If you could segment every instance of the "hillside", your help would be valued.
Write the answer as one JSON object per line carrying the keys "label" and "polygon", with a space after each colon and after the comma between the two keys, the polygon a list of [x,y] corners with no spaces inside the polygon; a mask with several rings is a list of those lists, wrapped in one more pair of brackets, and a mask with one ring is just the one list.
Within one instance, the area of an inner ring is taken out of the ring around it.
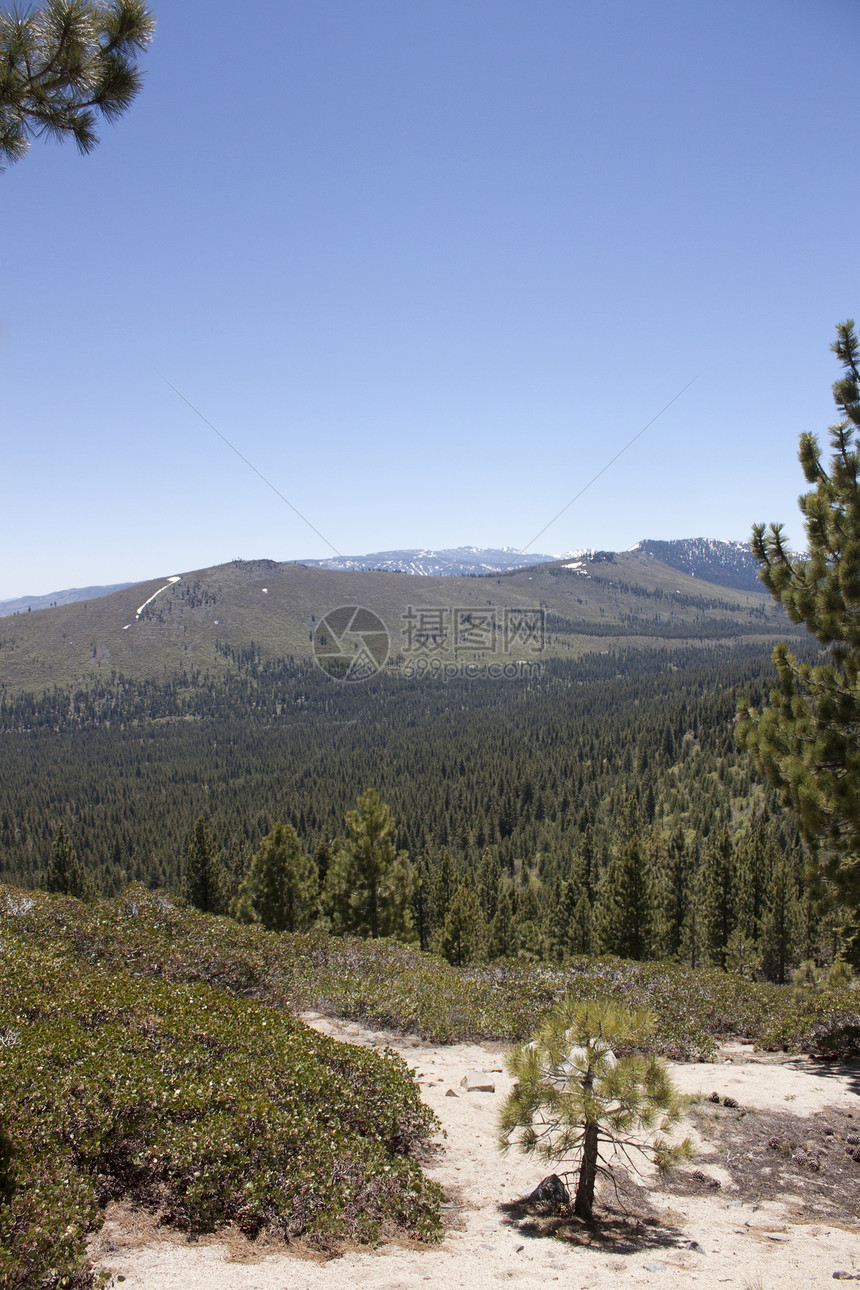
{"label": "hillside", "polygon": [[652,557],[677,571],[716,585],[750,591],[762,591],[762,586],[758,574],[759,567],[752,554],[748,543],[715,541],[710,539],[698,539],[666,541],[649,540],[638,543],[633,550]]}
{"label": "hillside", "polygon": [[[458,1164],[435,1182],[422,1169],[448,1096],[466,1118],[474,1116],[472,1097],[444,1067],[435,1073],[413,1039],[407,1058],[422,1061],[420,1076],[387,1046],[388,1037],[326,1021],[334,1015],[440,1041],[527,1038],[551,1003],[572,991],[584,999],[614,999],[655,1010],[659,1050],[699,1060],[727,1033],[772,1049],[789,1045],[832,1057],[857,1044],[856,992],[842,988],[804,997],[725,973],[579,957],[557,966],[504,962],[461,970],[397,942],[340,939],[322,934],[280,936],[198,913],[158,893],[135,888],[116,900],[88,904],[0,886],[0,1027],[4,1051],[0,1087],[0,1281],[9,1290],[65,1285],[84,1290],[97,1282],[83,1244],[111,1216],[103,1251],[111,1256],[117,1216],[150,1215],[152,1232],[221,1233],[281,1241],[281,1251],[330,1253],[384,1237],[401,1239],[412,1251],[441,1235],[441,1214],[455,1215],[461,1185],[473,1181]],[[689,1090],[731,1087],[744,1106],[715,1125],[713,1108],[696,1122],[717,1144],[725,1134],[725,1190],[758,1186],[832,1226],[851,1218],[857,1163],[834,1140],[834,1123],[844,1136],[853,1128],[850,1089],[828,1088],[829,1116],[808,1130],[788,1119],[784,1102],[766,1108],[752,1101],[748,1067],[690,1067]],[[823,1102],[812,1064],[806,1084],[774,1066],[766,1085]],[[805,1193],[811,1131],[827,1152],[827,1188]],[[757,1157],[729,1149],[731,1128],[752,1104],[764,1123],[743,1130]],[[774,1131],[807,1144],[771,1171]],[[366,1043],[345,1045],[311,1030],[295,1015],[309,1008],[317,1028]],[[604,1192],[605,1238],[612,1239],[612,1194]],[[488,1195],[487,1218],[517,1192]],[[678,1181],[677,1199],[689,1194],[696,1174]],[[526,1176],[536,1182],[545,1167],[533,1160]],[[635,1253],[628,1240],[616,1253]]]}
{"label": "hillside", "polygon": [[0,618],[87,600],[99,598],[135,584],[126,582],[116,584],[66,589],[36,596],[24,596],[0,600]]}
{"label": "hillside", "polygon": [[[119,674],[133,678],[165,678],[189,668],[221,675],[234,668],[236,655],[249,653],[261,659],[311,659],[315,632],[326,615],[341,606],[363,606],[380,619],[388,635],[388,666],[401,667],[434,657],[447,662],[485,664],[488,660],[574,658],[631,642],[644,645],[743,640],[769,642],[781,635],[797,636],[780,608],[763,591],[716,586],[672,568],[645,551],[597,553],[491,576],[429,579],[400,573],[342,571],[262,560],[233,563],[135,585],[95,600],[73,603],[4,619],[0,628],[0,692],[33,691]],[[520,611],[539,611],[542,637],[504,639],[507,626],[522,621]],[[474,624],[455,641],[455,623]]]}

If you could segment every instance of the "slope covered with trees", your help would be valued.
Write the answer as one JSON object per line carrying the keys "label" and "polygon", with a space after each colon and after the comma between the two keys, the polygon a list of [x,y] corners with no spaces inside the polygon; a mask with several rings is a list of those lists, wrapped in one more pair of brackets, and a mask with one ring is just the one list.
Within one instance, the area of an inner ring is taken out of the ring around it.
{"label": "slope covered with trees", "polygon": [[235,910],[265,840],[279,824],[295,831],[299,854],[313,857],[315,871],[303,870],[300,886],[314,897],[301,919],[345,931],[371,930],[369,906],[345,902],[364,861],[344,817],[373,788],[394,817],[385,864],[411,914],[399,931],[459,962],[510,955],[558,958],[601,950],[636,958],[674,957],[693,964],[708,962],[783,979],[799,959],[832,955],[832,927],[815,912],[801,888],[803,857],[794,822],[755,775],[733,737],[739,695],[761,695],[767,683],[761,650],[736,647],[682,653],[644,652],[597,655],[578,663],[550,662],[534,682],[460,681],[446,684],[382,674],[366,686],[334,686],[313,666],[242,659],[230,679],[185,674],[166,684],[117,681],[113,686],[6,701],[0,708],[4,776],[0,791],[0,872],[5,880],[44,887],[61,824],[87,874],[106,895],[121,891],[131,879],[186,894],[202,909]]}

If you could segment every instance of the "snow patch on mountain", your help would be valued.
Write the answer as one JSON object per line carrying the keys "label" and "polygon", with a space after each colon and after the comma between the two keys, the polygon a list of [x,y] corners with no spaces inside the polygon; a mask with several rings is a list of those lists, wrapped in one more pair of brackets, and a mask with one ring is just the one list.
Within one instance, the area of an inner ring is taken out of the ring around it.
{"label": "snow patch on mountain", "polygon": [[380,552],[356,556],[342,556],[316,560],[302,560],[301,564],[345,571],[371,571],[400,572],[423,576],[469,576],[500,573],[515,569],[551,562],[559,557],[538,553],[520,553],[515,547],[481,548],[470,546],[437,550],[427,549],[411,549]]}

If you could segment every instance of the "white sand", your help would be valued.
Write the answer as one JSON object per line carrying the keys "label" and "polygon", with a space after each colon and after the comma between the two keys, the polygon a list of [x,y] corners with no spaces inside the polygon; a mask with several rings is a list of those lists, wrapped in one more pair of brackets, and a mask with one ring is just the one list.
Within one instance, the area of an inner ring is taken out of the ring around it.
{"label": "white sand", "polygon": [[[421,1290],[428,1284],[473,1290],[508,1284],[528,1290],[558,1285],[593,1290],[619,1286],[694,1287],[698,1290],[736,1287],[740,1290],[799,1290],[836,1285],[834,1271],[860,1274],[860,1225],[852,1231],[831,1223],[798,1223],[796,1210],[774,1203],[752,1206],[708,1157],[706,1142],[693,1166],[723,1181],[721,1190],[686,1198],[653,1193],[650,1202],[675,1230],[676,1241],[624,1253],[597,1246],[570,1246],[554,1238],[521,1233],[499,1205],[529,1193],[547,1171],[534,1159],[496,1149],[496,1115],[512,1081],[503,1070],[504,1046],[468,1044],[438,1046],[313,1015],[305,1019],[325,1033],[349,1042],[397,1049],[416,1072],[425,1100],[438,1114],[446,1132],[442,1154],[427,1171],[445,1187],[455,1225],[439,1246],[422,1248],[397,1243],[374,1250],[361,1249],[322,1264],[283,1250],[267,1255],[242,1241],[210,1238],[190,1244],[175,1236],[158,1237],[128,1221],[121,1211],[110,1216],[92,1248],[99,1267],[124,1278],[123,1290],[327,1290],[365,1286],[373,1290]],[[682,1090],[733,1096],[743,1106],[806,1115],[834,1105],[855,1112],[860,1123],[860,1072],[822,1073],[805,1059],[772,1058],[737,1044],[721,1051],[720,1062],[672,1066],[673,1074]],[[487,1071],[495,1092],[466,1092],[460,1084],[463,1075]],[[701,1248],[684,1248],[687,1240]]]}

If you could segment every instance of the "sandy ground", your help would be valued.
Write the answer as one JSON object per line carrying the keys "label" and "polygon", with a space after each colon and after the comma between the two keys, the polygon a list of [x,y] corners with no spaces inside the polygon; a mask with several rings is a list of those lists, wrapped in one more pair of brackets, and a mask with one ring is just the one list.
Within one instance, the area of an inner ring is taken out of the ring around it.
{"label": "sandy ground", "polygon": [[[752,1179],[740,1186],[694,1129],[701,1152],[691,1167],[700,1173],[699,1194],[675,1194],[650,1187],[619,1200],[607,1195],[615,1221],[585,1245],[545,1234],[526,1213],[501,1207],[531,1192],[546,1171],[535,1160],[496,1149],[495,1119],[511,1082],[503,1068],[504,1046],[464,1044],[443,1047],[310,1014],[304,1019],[342,1041],[397,1049],[416,1072],[425,1098],[444,1125],[443,1149],[427,1171],[446,1188],[448,1231],[441,1245],[425,1248],[396,1243],[375,1250],[359,1249],[323,1263],[282,1249],[268,1254],[240,1239],[209,1238],[193,1243],[158,1233],[119,1210],[110,1215],[94,1243],[92,1257],[127,1290],[331,1290],[355,1286],[378,1290],[418,1290],[429,1283],[478,1290],[506,1283],[527,1290],[559,1286],[593,1290],[619,1286],[696,1286],[697,1290],[736,1287],[743,1290],[806,1290],[847,1280],[860,1282],[860,1163],[849,1176],[846,1216],[822,1222],[794,1195],[762,1199]],[[804,1059],[774,1058],[737,1045],[721,1050],[719,1062],[672,1065],[675,1080],[684,1091],[733,1097],[741,1107],[790,1113],[801,1134],[824,1110],[839,1125],[860,1128],[860,1071],[857,1067],[821,1068]],[[494,1091],[466,1091],[460,1080],[482,1072],[478,1083],[494,1085]],[[809,1176],[808,1188],[828,1187],[826,1170]]]}

